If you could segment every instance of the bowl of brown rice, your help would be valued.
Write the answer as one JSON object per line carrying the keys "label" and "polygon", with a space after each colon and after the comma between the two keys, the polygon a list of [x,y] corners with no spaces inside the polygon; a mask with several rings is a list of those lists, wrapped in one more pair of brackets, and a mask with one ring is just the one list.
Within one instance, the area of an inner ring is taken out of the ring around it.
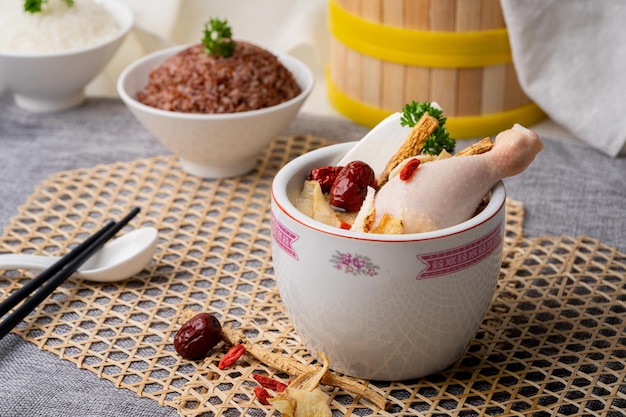
{"label": "bowl of brown rice", "polygon": [[127,67],[118,78],[118,93],[131,112],[147,130],[177,156],[183,170],[195,176],[206,178],[221,178],[242,175],[254,169],[261,151],[290,124],[311,92],[314,81],[312,72],[304,63],[290,55],[275,53],[249,42],[237,41],[233,55],[227,58],[208,55],[201,44],[181,45],[164,49],[142,57]]}
{"label": "bowl of brown rice", "polygon": [[73,0],[72,5],[60,0],[51,0],[44,3],[39,12],[26,12],[23,1],[10,0],[4,2],[0,18],[2,33],[0,37],[0,90],[12,95],[17,106],[32,112],[44,112],[64,110],[81,104],[85,98],[85,88],[106,66],[116,53],[125,37],[132,27],[134,20],[132,10],[125,2],[118,0]]}

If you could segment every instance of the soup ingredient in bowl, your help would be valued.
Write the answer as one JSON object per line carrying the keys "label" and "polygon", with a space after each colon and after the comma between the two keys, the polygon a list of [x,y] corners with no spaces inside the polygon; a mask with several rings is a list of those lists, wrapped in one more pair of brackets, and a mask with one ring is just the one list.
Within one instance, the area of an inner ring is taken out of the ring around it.
{"label": "soup ingredient in bowl", "polygon": [[516,124],[512,129],[498,133],[493,147],[490,151],[476,155],[463,156],[434,161],[420,166],[408,180],[403,180],[398,176],[391,178],[378,192],[374,201],[374,208],[376,215],[376,223],[380,222],[385,214],[402,221],[405,233],[414,233],[430,231],[451,226],[462,222],[472,217],[484,197],[495,184],[501,179],[519,174],[529,166],[543,146],[536,133]]}
{"label": "soup ingredient in bowl", "polygon": [[53,53],[85,48],[109,40],[118,34],[121,28],[113,15],[101,4],[92,0],[74,0],[71,8],[64,0],[48,0],[40,12],[32,13],[25,10],[25,4],[23,0],[0,0],[0,6],[3,10],[0,14],[0,27],[3,33],[0,37],[0,52],[27,53]]}
{"label": "soup ingredient in bowl", "polygon": [[339,173],[345,167],[341,166],[323,166],[312,169],[308,177],[308,180],[318,182],[321,188],[321,191],[325,193],[329,193],[331,188]]}
{"label": "soup ingredient in bowl", "polygon": [[403,143],[389,159],[383,170],[379,174],[377,180],[378,187],[383,186],[394,169],[407,158],[419,155],[420,161],[426,162],[440,156],[444,157],[454,152],[456,141],[450,138],[445,124],[447,119],[443,114],[443,110],[437,105],[432,105],[428,103],[420,103],[412,102],[405,106],[400,120],[400,124],[411,128]]}
{"label": "soup ingredient in bowl", "polygon": [[329,202],[332,207],[337,210],[351,212],[358,211],[366,197],[367,193],[368,187],[373,186],[375,182],[375,175],[373,169],[368,165],[361,161],[352,161],[339,170],[329,190]]}
{"label": "soup ingredient in bowl", "polygon": [[[319,221],[329,225],[361,232],[394,234],[427,232],[455,225],[471,218],[481,207],[490,190],[500,179],[518,174],[525,170],[544,146],[535,133],[518,125],[497,135],[495,144],[488,137],[452,156],[447,149],[454,150],[454,142],[440,126],[446,120],[439,108],[418,105],[405,106],[402,123],[408,118],[407,111],[414,118],[411,131],[373,184],[368,184],[364,193],[362,185],[357,186],[352,194],[349,187],[343,191],[347,196],[358,195],[360,203],[339,208],[346,213],[335,210],[337,204],[332,203],[332,189],[328,192],[317,182],[318,178],[325,184],[332,183],[333,175],[340,176],[333,167],[322,167],[312,170],[300,193],[294,200],[294,204],[299,211]],[[423,153],[425,145],[430,149],[438,148],[438,156]]]}
{"label": "soup ingredient in bowl", "polygon": [[148,83],[137,95],[137,100],[146,105],[168,111],[207,114],[243,112],[265,108],[290,100],[300,94],[301,89],[293,75],[274,54],[263,48],[248,42],[233,40],[232,54],[222,55],[223,48],[230,49],[228,41],[220,36],[221,41],[211,46],[205,45],[214,41],[217,36],[212,33],[223,34],[223,26],[221,31],[214,31],[213,26],[224,21],[212,19],[212,27],[204,30],[210,34],[204,38],[204,43],[193,45],[173,56],[151,72]]}

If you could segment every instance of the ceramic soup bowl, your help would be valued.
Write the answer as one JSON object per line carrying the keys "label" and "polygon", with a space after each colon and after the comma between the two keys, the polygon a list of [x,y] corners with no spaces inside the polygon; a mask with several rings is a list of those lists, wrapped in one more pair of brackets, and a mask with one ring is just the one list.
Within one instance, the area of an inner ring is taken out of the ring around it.
{"label": "ceramic soup bowl", "polygon": [[275,178],[272,187],[272,257],[279,290],[287,312],[303,342],[312,353],[323,351],[328,355],[333,370],[356,377],[377,380],[401,380],[422,377],[445,369],[461,356],[474,336],[490,304],[500,272],[505,220],[505,190],[502,181],[493,188],[486,208],[472,218],[458,225],[427,233],[394,235],[369,234],[344,230],[322,224],[298,211],[292,202],[300,190],[310,170],[315,167],[334,164],[353,146],[354,142],[328,146],[305,154],[284,165]]}

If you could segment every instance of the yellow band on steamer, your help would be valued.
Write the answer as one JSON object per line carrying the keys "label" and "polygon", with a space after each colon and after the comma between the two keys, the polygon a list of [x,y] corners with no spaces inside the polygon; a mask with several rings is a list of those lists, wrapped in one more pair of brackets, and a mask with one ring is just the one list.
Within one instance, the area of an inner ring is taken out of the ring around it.
{"label": "yellow band on steamer", "polygon": [[[451,136],[456,139],[482,138],[486,136],[493,135],[510,128],[516,123],[526,126],[530,126],[539,122],[546,117],[542,110],[536,104],[532,103],[511,110],[483,115],[458,117],[447,117],[446,126]],[[373,127],[393,112],[367,105],[351,98],[342,92],[334,85],[328,75],[326,79],[328,97],[330,102],[337,111],[357,123],[369,127]]]}
{"label": "yellow band on steamer", "polygon": [[329,28],[332,35],[339,41],[359,53],[386,61],[415,66],[447,68],[462,68],[511,63],[512,59],[507,30],[505,28],[481,31],[453,32],[418,31],[373,22],[351,14],[337,4],[337,0],[329,0]]}

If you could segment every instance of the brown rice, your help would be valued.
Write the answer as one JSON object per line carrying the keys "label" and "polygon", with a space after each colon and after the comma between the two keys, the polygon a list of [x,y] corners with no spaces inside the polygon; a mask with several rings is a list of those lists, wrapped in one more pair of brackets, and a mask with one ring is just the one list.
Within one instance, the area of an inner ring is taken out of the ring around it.
{"label": "brown rice", "polygon": [[236,47],[233,55],[227,58],[207,54],[202,44],[192,46],[173,56],[151,72],[147,86],[137,95],[137,99],[146,105],[169,111],[192,113],[232,113],[259,109],[277,105],[298,95],[302,91],[293,75],[271,52],[250,43],[236,40]]}

